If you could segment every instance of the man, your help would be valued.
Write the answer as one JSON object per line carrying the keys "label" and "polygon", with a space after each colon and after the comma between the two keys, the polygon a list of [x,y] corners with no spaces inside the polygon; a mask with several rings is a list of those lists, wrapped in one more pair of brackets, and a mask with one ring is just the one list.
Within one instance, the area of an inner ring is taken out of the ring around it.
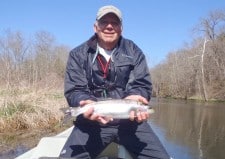
{"label": "man", "polygon": [[[84,106],[89,103],[100,100],[109,98],[120,99],[132,99],[148,105],[151,96],[152,86],[149,72],[144,55],[140,48],[132,41],[122,37],[122,16],[120,10],[113,6],[105,6],[99,9],[94,26],[95,35],[87,41],[74,49],[70,52],[67,64],[65,78],[65,96],[70,107],[80,106]],[[61,153],[61,157],[92,158],[96,158],[104,149],[109,143],[114,142],[122,145],[136,158],[149,158],[168,159],[169,157],[167,153],[157,137],[152,130],[147,121],[149,114],[145,112],[135,111],[130,111],[130,119],[116,119],[112,120],[93,113],[93,109],[91,108],[76,119],[75,123],[75,127],[70,136]]]}

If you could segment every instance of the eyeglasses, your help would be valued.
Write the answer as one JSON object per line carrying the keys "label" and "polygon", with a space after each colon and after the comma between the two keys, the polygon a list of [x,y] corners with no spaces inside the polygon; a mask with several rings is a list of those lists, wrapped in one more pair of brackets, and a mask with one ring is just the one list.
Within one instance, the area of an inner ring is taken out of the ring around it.
{"label": "eyeglasses", "polygon": [[104,28],[105,27],[109,25],[110,23],[112,26],[112,27],[116,28],[120,26],[121,26],[121,22],[117,21],[109,21],[103,20],[99,20],[98,23],[99,26]]}

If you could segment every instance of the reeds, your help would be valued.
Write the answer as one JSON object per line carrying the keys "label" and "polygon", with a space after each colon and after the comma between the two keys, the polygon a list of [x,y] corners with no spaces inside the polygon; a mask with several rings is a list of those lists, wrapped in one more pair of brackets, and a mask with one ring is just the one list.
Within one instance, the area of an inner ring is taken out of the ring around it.
{"label": "reeds", "polygon": [[62,90],[49,90],[45,89],[39,90],[30,89],[26,88],[26,89],[1,90],[0,93],[0,133],[9,132],[26,129],[50,128],[60,123],[64,115],[59,109],[67,106]]}

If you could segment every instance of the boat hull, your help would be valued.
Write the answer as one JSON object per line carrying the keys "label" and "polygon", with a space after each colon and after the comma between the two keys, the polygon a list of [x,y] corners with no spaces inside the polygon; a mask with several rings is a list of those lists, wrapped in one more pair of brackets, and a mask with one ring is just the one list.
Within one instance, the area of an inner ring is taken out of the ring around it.
{"label": "boat hull", "polygon": [[[74,127],[75,126],[70,127],[70,128],[55,136],[49,137],[44,137],[39,141],[38,145],[34,148],[15,158],[16,159],[59,159],[60,153],[68,138],[72,131]],[[110,145],[106,147],[106,149],[96,158],[100,159],[115,158],[128,159],[132,159],[132,158],[126,149],[121,145],[119,145],[115,143],[111,143]]]}

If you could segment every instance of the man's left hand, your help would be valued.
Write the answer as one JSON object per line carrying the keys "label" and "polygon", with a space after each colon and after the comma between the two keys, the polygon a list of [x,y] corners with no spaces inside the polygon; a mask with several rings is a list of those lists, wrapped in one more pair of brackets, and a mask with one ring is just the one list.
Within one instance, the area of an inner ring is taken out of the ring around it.
{"label": "man's left hand", "polygon": [[[134,111],[131,111],[130,114],[130,120],[132,121],[136,120],[138,122],[142,122],[148,120],[149,116],[149,113],[147,112],[145,112],[138,110]],[[147,99],[139,95],[129,95],[131,96],[127,96],[125,99],[135,100],[141,102],[142,102],[142,103],[147,105],[149,103]]]}

